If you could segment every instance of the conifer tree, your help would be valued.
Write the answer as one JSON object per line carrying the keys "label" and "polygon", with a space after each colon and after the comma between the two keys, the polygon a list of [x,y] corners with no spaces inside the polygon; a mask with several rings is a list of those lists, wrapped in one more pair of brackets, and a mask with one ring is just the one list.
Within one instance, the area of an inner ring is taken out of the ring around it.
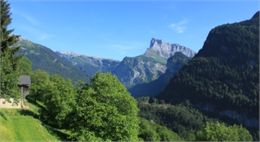
{"label": "conifer tree", "polygon": [[19,47],[15,47],[15,43],[17,42],[19,37],[13,34],[13,29],[8,29],[9,24],[10,24],[12,19],[11,18],[10,7],[9,3],[5,0],[0,0],[0,22],[1,20],[0,27],[0,97],[5,98],[18,98],[18,88],[17,86],[18,82],[17,65],[19,57],[15,56],[15,53],[18,51]]}

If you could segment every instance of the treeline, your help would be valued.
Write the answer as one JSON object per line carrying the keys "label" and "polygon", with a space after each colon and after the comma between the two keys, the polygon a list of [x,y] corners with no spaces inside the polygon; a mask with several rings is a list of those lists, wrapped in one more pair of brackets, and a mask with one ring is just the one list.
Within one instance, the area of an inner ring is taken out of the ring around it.
{"label": "treeline", "polygon": [[216,119],[209,118],[204,115],[199,111],[193,108],[188,101],[182,104],[175,105],[167,104],[162,100],[158,100],[154,98],[144,97],[138,99],[138,106],[140,110],[140,116],[152,122],[165,126],[178,134],[183,140],[194,141],[222,141],[226,140],[233,141],[252,141],[253,139],[249,131],[240,125],[229,125]]}
{"label": "treeline", "polygon": [[195,57],[178,72],[171,80],[166,88],[157,98],[162,99],[169,103],[177,105],[189,101],[191,106],[201,111],[205,115],[224,121],[231,124],[241,124],[249,129],[255,140],[259,140],[259,58],[259,12],[257,12],[251,19],[244,21],[231,24],[227,24],[219,26],[211,30],[202,48]]}
{"label": "treeline", "polygon": [[[64,140],[87,141],[168,141],[184,140],[217,141],[227,140],[234,141],[249,141],[253,138],[246,129],[241,126],[235,125],[229,125],[213,120],[207,118],[197,110],[191,107],[191,103],[197,99],[184,102],[177,105],[171,105],[155,99],[145,98],[138,100],[138,106],[135,99],[131,97],[128,91],[118,80],[115,76],[105,73],[98,73],[87,83],[80,82],[74,86],[70,80],[65,79],[58,75],[50,75],[43,71],[32,71],[30,61],[23,57],[19,57],[14,54],[20,49],[14,45],[18,40],[18,36],[13,35],[11,30],[6,29],[11,22],[9,8],[9,4],[4,0],[0,0],[1,12],[1,17],[0,38],[1,42],[0,63],[0,70],[1,76],[0,83],[0,97],[19,99],[20,96],[17,85],[18,81],[18,76],[22,74],[27,74],[31,76],[32,82],[28,99],[40,107],[39,119],[46,124],[55,128],[66,131],[67,136]],[[203,90],[208,90],[210,97],[218,99],[224,97],[220,95],[228,91],[220,92],[214,90],[218,87],[205,89],[203,83],[213,83],[206,79],[201,82],[197,82],[195,73],[201,73],[202,69],[188,68],[182,70],[195,70],[194,72],[178,74],[188,78],[180,78],[176,77],[175,80],[183,83],[186,87],[184,88],[176,83],[175,87],[180,87],[179,96],[190,93],[188,98],[197,95],[198,98],[203,95]],[[253,108],[258,103],[251,99],[256,97],[256,92],[251,95],[242,96],[235,99],[234,103],[239,102],[238,105],[245,100],[250,99],[247,103],[252,104]],[[165,99],[177,99],[178,97],[170,97],[172,92],[170,89],[168,95],[166,92]],[[233,102],[232,95],[239,92],[227,93],[226,97],[231,97],[227,103]],[[256,69],[256,63],[250,61],[250,71]],[[221,66],[212,66],[206,70],[215,70],[213,67],[217,69],[222,67]],[[195,83],[200,89],[194,88],[192,84],[188,84],[187,80],[191,83]],[[209,77],[212,74],[205,74],[204,78]],[[227,74],[237,75],[232,72],[227,72]],[[255,79],[256,73],[251,78]],[[258,83],[253,82],[253,86]],[[184,91],[194,91],[195,93]],[[205,61],[201,60],[198,64]],[[248,92],[245,88],[243,91]],[[230,85],[236,85],[232,83]]]}
{"label": "treeline", "polygon": [[138,141],[138,136],[139,126],[138,109],[135,100],[130,96],[125,87],[117,80],[118,79],[110,74],[100,73],[96,74],[89,84],[79,83],[74,87],[69,79],[68,80],[56,75],[49,76],[45,71],[37,71],[32,74],[32,83],[30,95],[28,97],[36,103],[41,106],[40,113],[40,119],[44,122],[56,128],[68,130],[70,136],[69,136],[68,140],[88,141],[116,141],[120,140],[129,141]]}
{"label": "treeline", "polygon": [[[239,116],[259,120],[259,40],[259,11],[249,20],[248,20],[232,24],[227,24],[219,26],[211,30],[202,48],[198,53],[188,64],[184,66],[176,76],[172,78],[167,87],[160,96],[160,98],[172,103],[177,104],[188,100],[196,107],[209,113],[213,112],[217,115],[222,115],[215,112],[223,112],[227,110],[236,112]],[[240,122],[239,117],[230,118],[235,122],[242,123],[246,126],[245,122]],[[212,106],[208,109],[204,109],[208,106]]]}
{"label": "treeline", "polygon": [[17,84],[18,84],[18,77],[23,74],[30,75],[32,79],[32,84],[30,87],[30,93],[27,99],[40,107],[39,112],[39,119],[45,124],[66,132],[65,133],[69,136],[61,140],[92,141],[134,141],[147,140],[152,135],[147,131],[158,132],[158,130],[164,130],[152,140],[177,140],[179,139],[178,135],[164,127],[148,122],[141,126],[143,128],[140,132],[140,119],[138,115],[139,110],[136,101],[131,96],[126,89],[118,80],[118,79],[110,74],[100,73],[95,76],[89,83],[78,83],[77,85],[73,85],[71,81],[63,78],[58,75],[50,75],[43,71],[32,71],[32,63],[26,58],[16,54],[19,49],[17,43],[19,36],[13,35],[13,29],[9,30],[8,26],[11,22],[10,5],[4,0],[0,0],[1,12],[1,19],[0,35],[1,45],[0,58],[0,71],[1,75],[0,84],[0,97],[5,99],[14,98],[17,102],[21,97]]}
{"label": "treeline", "polygon": [[41,108],[39,111],[40,115],[39,117],[44,123],[61,130],[65,130],[68,135],[65,140],[86,141],[164,141],[171,141],[182,140],[182,138],[176,133],[166,127],[158,125],[154,122],[149,121],[143,118],[139,117],[139,111],[136,100],[130,95],[125,87],[120,83],[116,77],[108,73],[99,73],[94,76],[88,84],[80,82],[75,85],[72,84],[70,80],[65,79],[57,75],[50,75],[42,70],[38,70],[31,73],[32,79],[32,85],[30,89],[30,95],[26,98]]}

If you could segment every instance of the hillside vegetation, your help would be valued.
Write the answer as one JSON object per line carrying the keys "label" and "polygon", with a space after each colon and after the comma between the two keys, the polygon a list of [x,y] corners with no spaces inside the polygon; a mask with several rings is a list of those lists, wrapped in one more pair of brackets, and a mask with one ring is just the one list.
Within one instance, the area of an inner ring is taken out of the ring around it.
{"label": "hillside vegetation", "polygon": [[225,119],[229,119],[234,122],[241,123],[248,127],[257,129],[259,122],[259,103],[258,99],[259,95],[259,18],[259,12],[249,20],[236,23],[219,26],[211,30],[203,47],[199,52],[188,64],[184,66],[176,76],[172,79],[167,87],[160,97],[161,98],[175,104],[184,102],[189,100],[192,105],[200,110],[218,117],[225,117]]}

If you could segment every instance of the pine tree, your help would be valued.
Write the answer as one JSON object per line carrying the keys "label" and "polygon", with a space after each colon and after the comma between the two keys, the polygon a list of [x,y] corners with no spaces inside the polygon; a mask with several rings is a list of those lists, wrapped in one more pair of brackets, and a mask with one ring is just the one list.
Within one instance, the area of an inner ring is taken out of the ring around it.
{"label": "pine tree", "polygon": [[10,6],[6,0],[0,0],[0,19],[1,23],[0,28],[0,76],[0,97],[7,98],[18,98],[19,95],[18,90],[17,84],[18,84],[17,64],[19,59],[19,57],[15,56],[15,54],[19,49],[19,47],[15,47],[15,44],[18,40],[19,36],[14,35],[12,34],[13,30],[14,29],[8,29],[8,25],[10,24],[12,19],[11,20]]}

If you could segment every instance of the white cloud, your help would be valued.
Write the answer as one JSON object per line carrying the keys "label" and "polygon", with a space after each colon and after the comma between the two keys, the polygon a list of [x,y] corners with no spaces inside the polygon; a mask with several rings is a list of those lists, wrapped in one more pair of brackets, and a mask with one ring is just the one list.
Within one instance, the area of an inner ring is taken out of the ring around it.
{"label": "white cloud", "polygon": [[184,20],[182,20],[178,22],[170,24],[169,27],[177,33],[182,34],[180,33],[184,33],[187,28],[187,26],[186,26],[188,22],[185,18]]}

